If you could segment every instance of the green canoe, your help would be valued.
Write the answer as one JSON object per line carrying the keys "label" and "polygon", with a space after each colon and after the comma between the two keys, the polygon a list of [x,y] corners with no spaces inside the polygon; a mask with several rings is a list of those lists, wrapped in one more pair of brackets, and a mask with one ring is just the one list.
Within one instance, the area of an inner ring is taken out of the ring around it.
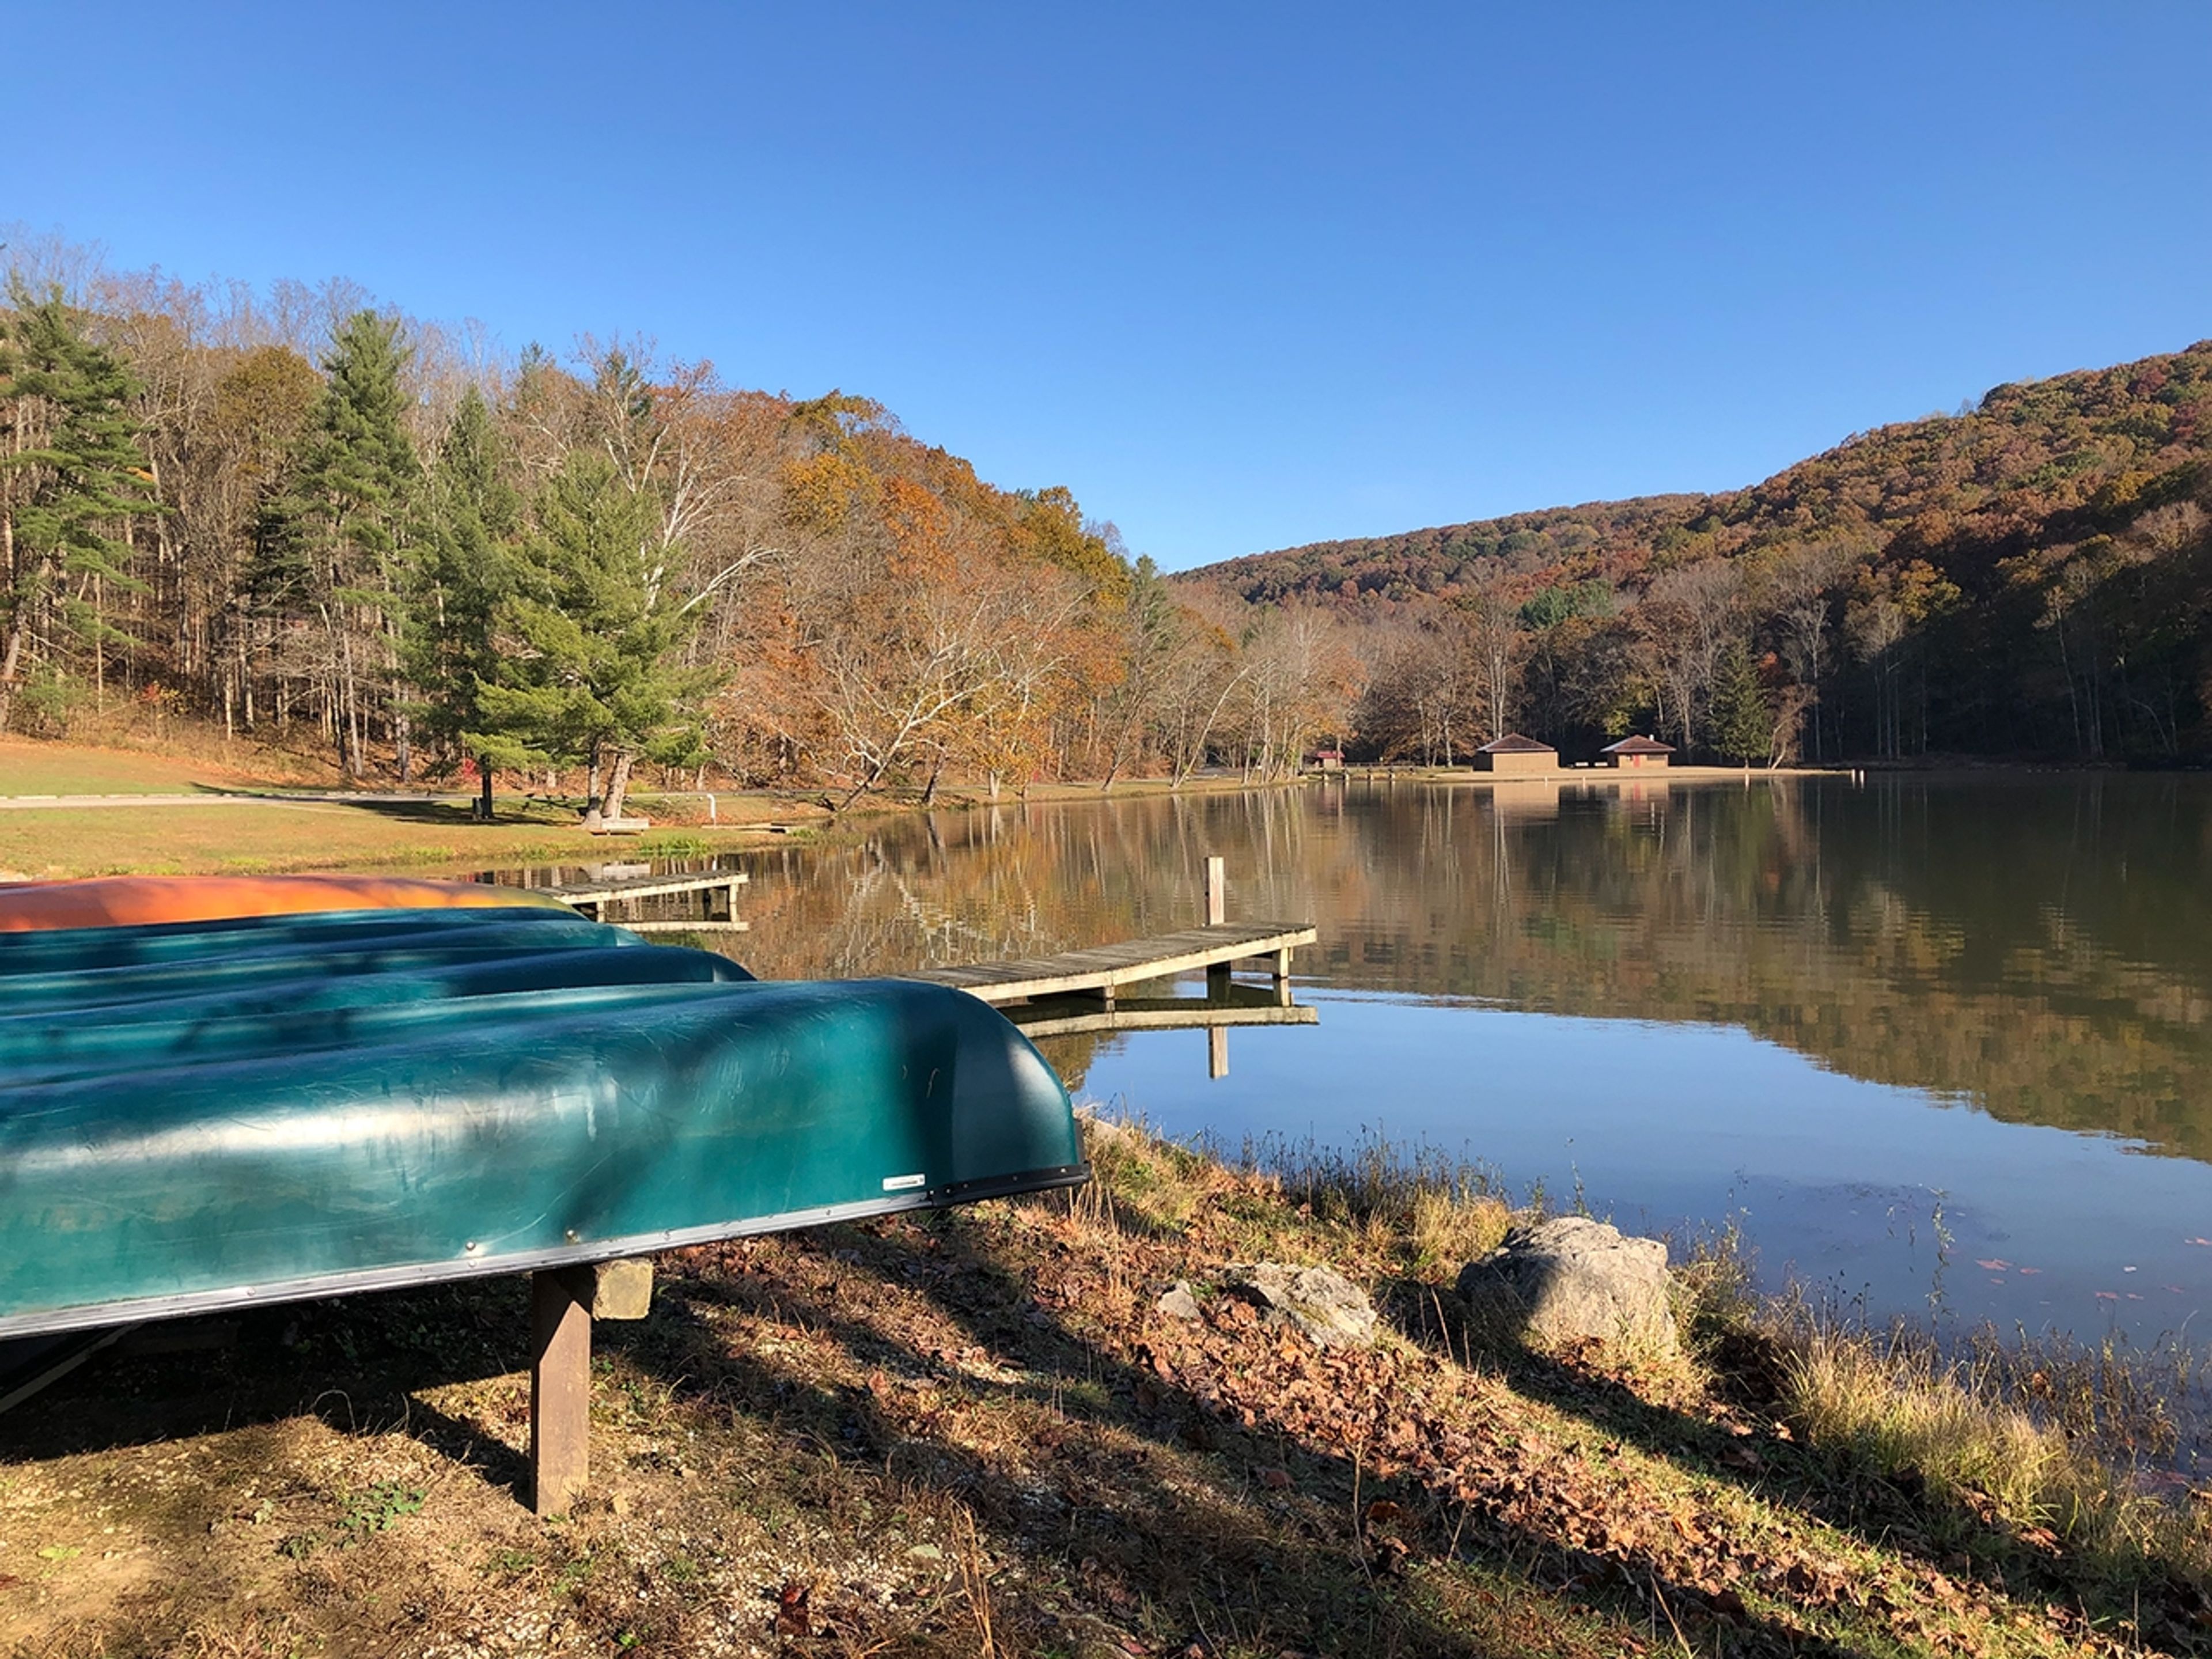
{"label": "green canoe", "polygon": [[708,1240],[1076,1183],[1085,1178],[1067,1097],[1048,1065],[1004,1018],[966,994],[908,981],[764,982],[710,953],[660,946],[562,911],[535,908],[367,911],[0,935],[0,1339],[276,1301],[611,1258]]}

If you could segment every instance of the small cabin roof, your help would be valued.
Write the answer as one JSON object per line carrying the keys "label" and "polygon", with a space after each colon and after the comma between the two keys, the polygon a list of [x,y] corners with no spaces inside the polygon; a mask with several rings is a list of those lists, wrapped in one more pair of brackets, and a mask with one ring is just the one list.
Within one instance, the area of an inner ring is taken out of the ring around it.
{"label": "small cabin roof", "polygon": [[1633,735],[1606,747],[1601,752],[1609,755],[1637,755],[1672,754],[1674,746],[1646,736]]}
{"label": "small cabin roof", "polygon": [[1554,747],[1516,732],[1508,734],[1483,746],[1477,752],[1493,755],[1502,754],[1556,753]]}

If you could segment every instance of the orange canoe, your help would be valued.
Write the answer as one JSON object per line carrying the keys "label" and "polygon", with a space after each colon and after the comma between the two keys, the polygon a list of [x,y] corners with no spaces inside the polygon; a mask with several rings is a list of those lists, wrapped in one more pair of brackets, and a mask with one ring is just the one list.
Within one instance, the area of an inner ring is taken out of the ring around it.
{"label": "orange canoe", "polygon": [[566,908],[556,900],[514,886],[400,878],[312,875],[263,877],[118,877],[79,880],[0,884],[0,933],[213,921],[258,916],[393,908],[498,908],[530,905]]}

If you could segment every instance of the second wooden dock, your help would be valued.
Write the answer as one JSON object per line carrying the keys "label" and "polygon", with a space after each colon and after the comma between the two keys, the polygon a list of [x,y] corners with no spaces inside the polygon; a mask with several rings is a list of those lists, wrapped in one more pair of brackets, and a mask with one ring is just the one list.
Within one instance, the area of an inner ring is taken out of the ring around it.
{"label": "second wooden dock", "polygon": [[[721,870],[705,872],[616,877],[590,882],[550,884],[531,890],[560,899],[591,920],[617,924],[633,932],[697,933],[747,931],[747,923],[736,915],[737,890],[750,879],[744,871]],[[696,900],[700,914],[691,917],[638,916],[633,907],[653,899]]]}

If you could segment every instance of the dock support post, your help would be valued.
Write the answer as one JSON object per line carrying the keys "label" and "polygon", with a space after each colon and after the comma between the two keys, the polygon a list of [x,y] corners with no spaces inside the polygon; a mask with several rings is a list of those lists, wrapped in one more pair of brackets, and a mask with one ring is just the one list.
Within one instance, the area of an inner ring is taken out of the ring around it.
{"label": "dock support post", "polygon": [[652,1277],[650,1260],[639,1258],[532,1273],[529,1502],[538,1516],[568,1513],[587,1485],[592,1328],[594,1318],[641,1320],[649,1313]]}
{"label": "dock support post", "polygon": [[1286,1007],[1291,1006],[1291,950],[1285,947],[1275,951],[1273,979],[1277,1006]]}
{"label": "dock support post", "polygon": [[1208,1027],[1208,1075],[1210,1079],[1218,1079],[1228,1075],[1228,1030],[1224,1026]]}
{"label": "dock support post", "polygon": [[[1226,925],[1226,893],[1225,860],[1217,855],[1206,858],[1205,876],[1206,927]],[[1231,985],[1231,965],[1226,962],[1210,965],[1206,971],[1206,994],[1209,1000],[1225,1000]],[[1215,1078],[1225,1074],[1225,1036],[1218,1050],[1220,1068],[1209,1073]]]}

